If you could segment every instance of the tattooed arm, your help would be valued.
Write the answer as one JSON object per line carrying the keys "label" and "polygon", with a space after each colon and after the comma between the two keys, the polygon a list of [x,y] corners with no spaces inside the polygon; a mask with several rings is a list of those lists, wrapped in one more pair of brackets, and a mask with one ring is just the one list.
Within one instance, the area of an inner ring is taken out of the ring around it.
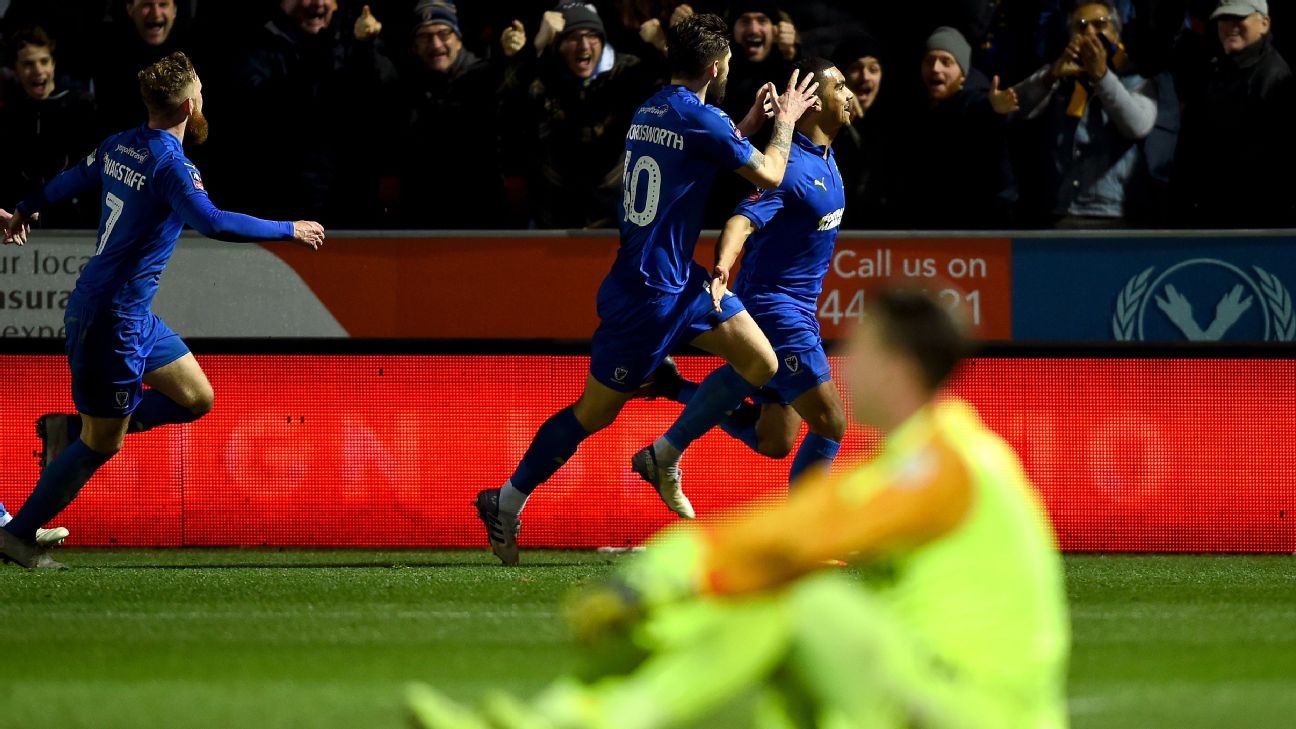
{"label": "tattooed arm", "polygon": [[794,125],[804,112],[816,105],[817,99],[816,93],[819,83],[813,83],[813,74],[809,74],[798,83],[798,72],[794,72],[785,93],[775,100],[775,125],[770,141],[764,152],[754,149],[747,163],[736,172],[757,187],[764,189],[774,188],[781,184],[791,148]]}

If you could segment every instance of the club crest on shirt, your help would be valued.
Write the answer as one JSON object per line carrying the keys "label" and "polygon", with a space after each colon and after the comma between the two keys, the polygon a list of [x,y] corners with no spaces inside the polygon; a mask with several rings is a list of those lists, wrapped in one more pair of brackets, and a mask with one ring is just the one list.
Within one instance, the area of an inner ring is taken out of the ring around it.
{"label": "club crest on shirt", "polygon": [[618,383],[624,383],[628,374],[628,369],[624,367],[618,367],[614,369],[613,376],[613,380]]}
{"label": "club crest on shirt", "polygon": [[794,374],[798,371],[800,362],[798,355],[790,355],[784,358],[784,363],[790,372]]}

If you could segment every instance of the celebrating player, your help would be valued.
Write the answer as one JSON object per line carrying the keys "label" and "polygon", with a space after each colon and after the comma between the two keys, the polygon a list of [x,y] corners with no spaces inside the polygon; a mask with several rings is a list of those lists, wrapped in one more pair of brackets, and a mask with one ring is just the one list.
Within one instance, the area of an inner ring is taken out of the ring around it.
{"label": "celebrating player", "polygon": [[[722,99],[731,54],[726,24],[714,15],[698,13],[669,28],[668,59],[672,81],[640,107],[627,134],[621,218],[621,244],[615,264],[599,290],[597,305],[601,323],[593,338],[591,368],[581,398],[543,423],[511,478],[500,488],[480,491],[475,504],[495,554],[506,564],[516,564],[519,515],[529,494],[568,460],[588,436],[612,423],[624,405],[675,346],[686,342],[722,357],[734,365],[707,377],[666,436],[634,457],[634,469],[655,486],[665,504],[682,516],[692,518],[693,512],[679,485],[678,459],[685,445],[715,425],[751,391],[771,379],[776,369],[773,349],[734,295],[722,297],[718,311],[711,305],[708,274],[692,260],[708,192],[718,170],[732,170],[762,188],[776,187],[783,179],[796,120],[815,103],[817,84],[794,73],[786,91],[775,99],[771,85],[763,88],[751,112],[737,128],[724,113],[704,101]],[[764,123],[766,100],[774,111],[774,131],[765,152],[757,151],[746,138]]]}
{"label": "celebrating player", "polygon": [[203,109],[202,84],[187,56],[176,52],[139,72],[140,89],[150,118],[147,125],[109,137],[83,162],[52,179],[38,195],[19,204],[7,227],[6,242],[25,243],[33,217],[48,206],[101,185],[103,202],[96,252],[81,273],[67,307],[65,319],[73,398],[80,415],[59,422],[63,429],[45,429],[46,464],[32,493],[10,523],[0,529],[0,556],[29,568],[63,568],[35,540],[38,529],[63,510],[92,476],[122,447],[124,436],[168,424],[192,422],[212,409],[213,388],[183,341],[149,310],[161,275],[186,224],[208,237],[223,240],[290,240],[316,250],[324,241],[324,229],[315,221],[274,222],[219,210],[210,203],[198,170],[186,158],[181,141],[204,142],[208,130]]}
{"label": "celebrating player", "polygon": [[[836,134],[850,122],[850,92],[843,73],[823,58],[809,58],[797,64],[799,72],[819,78],[819,108],[800,117],[783,182],[773,190],[758,190],[741,203],[726,225],[717,246],[716,264],[711,284],[714,304],[720,311],[732,269],[746,241],[751,240],[735,285],[738,295],[775,350],[779,370],[767,386],[753,396],[756,405],[744,403],[722,420],[719,426],[761,454],[781,459],[791,452],[804,417],[810,429],[790,467],[790,484],[812,468],[831,465],[847,426],[844,408],[832,378],[816,315],[818,298],[832,257],[845,202],[844,186],[831,149]],[[672,363],[659,368],[649,391],[688,404],[697,391],[698,384],[680,380]]]}
{"label": "celebrating player", "polygon": [[[1062,564],[1041,506],[1011,449],[961,401],[936,397],[966,345],[946,308],[930,294],[892,290],[873,298],[844,365],[859,420],[886,433],[885,448],[874,461],[848,474],[810,476],[781,504],[771,504],[734,523],[673,530],[621,570],[616,580],[585,595],[570,612],[579,636],[594,640],[607,666],[590,682],[564,677],[526,705],[500,694],[488,700],[485,716],[457,705],[427,686],[410,691],[415,718],[429,729],[664,727],[715,726],[718,711],[755,692],[754,712],[736,725],[770,727],[839,727],[843,729],[1060,729],[1066,726],[1065,680],[1069,638]],[[875,565],[864,582],[841,574],[816,574],[828,559],[849,555],[857,563]]]}

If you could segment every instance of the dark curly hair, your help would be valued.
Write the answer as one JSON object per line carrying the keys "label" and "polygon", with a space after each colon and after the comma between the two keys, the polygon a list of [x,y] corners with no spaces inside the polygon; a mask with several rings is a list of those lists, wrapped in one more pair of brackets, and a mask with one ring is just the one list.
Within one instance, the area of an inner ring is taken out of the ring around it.
{"label": "dark curly hair", "polygon": [[669,72],[673,78],[698,79],[711,63],[724,57],[730,50],[729,29],[719,16],[712,14],[695,14],[670,27],[667,34]]}

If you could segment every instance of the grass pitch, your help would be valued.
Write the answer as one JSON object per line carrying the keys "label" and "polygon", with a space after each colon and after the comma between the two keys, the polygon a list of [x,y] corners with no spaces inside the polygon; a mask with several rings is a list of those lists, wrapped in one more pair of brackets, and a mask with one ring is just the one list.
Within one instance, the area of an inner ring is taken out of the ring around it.
{"label": "grass pitch", "polygon": [[[64,573],[27,573],[12,567],[0,569],[0,729],[168,727],[269,729],[351,727],[385,729],[404,726],[402,686],[408,680],[425,680],[467,700],[494,686],[531,693],[575,661],[555,608],[568,589],[606,574],[618,558],[583,552],[527,552],[525,568],[500,569],[489,554],[468,552],[183,550],[61,550],[60,556],[76,568]],[[1079,729],[1190,729],[1239,726],[1262,729],[1296,726],[1296,560],[1290,557],[1070,556],[1067,561],[1075,640],[1070,685],[1073,726]]]}

